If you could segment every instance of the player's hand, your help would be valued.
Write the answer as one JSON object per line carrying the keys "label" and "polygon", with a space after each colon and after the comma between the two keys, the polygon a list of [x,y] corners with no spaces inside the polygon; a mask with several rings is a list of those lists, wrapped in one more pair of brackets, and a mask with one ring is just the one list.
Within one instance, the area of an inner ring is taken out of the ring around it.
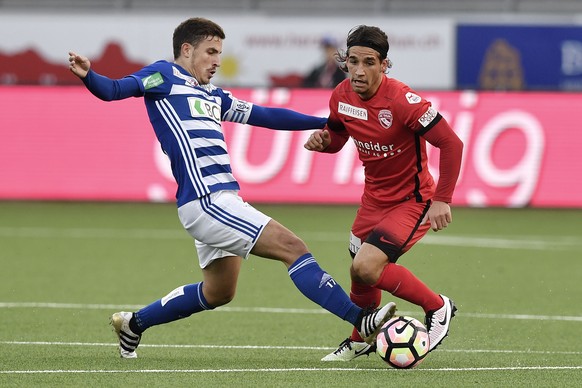
{"label": "player's hand", "polygon": [[69,52],[69,68],[72,73],[76,75],[80,78],[85,78],[90,68],[91,64],[88,58],[77,54],[73,52]]}
{"label": "player's hand", "polygon": [[434,201],[431,205],[421,224],[427,223],[425,222],[430,221],[431,226],[432,230],[436,232],[445,228],[452,222],[452,216],[450,206],[446,202],[438,201]]}
{"label": "player's hand", "polygon": [[323,151],[331,142],[331,138],[330,134],[328,130],[324,129],[325,130],[317,130],[312,133],[309,137],[307,141],[304,145],[304,148],[311,151]]}

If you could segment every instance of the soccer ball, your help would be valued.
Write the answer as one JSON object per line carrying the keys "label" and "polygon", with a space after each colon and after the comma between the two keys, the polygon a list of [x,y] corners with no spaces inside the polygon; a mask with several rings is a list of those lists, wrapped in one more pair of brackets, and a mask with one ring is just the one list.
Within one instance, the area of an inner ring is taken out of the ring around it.
{"label": "soccer ball", "polygon": [[419,365],[427,355],[429,350],[429,338],[427,329],[421,322],[414,318],[405,316],[399,316],[391,319],[383,325],[377,337],[377,347],[376,352],[382,360],[392,367],[402,369],[409,368],[413,368]]}

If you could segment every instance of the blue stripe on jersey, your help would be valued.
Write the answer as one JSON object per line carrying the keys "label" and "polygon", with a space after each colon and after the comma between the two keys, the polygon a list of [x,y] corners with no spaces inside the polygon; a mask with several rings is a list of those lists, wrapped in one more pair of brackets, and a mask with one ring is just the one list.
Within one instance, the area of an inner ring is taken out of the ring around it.
{"label": "blue stripe on jersey", "polygon": [[196,149],[195,152],[196,156],[199,157],[228,154],[227,153],[226,151],[223,147],[219,146],[212,146],[208,147],[201,147]]}
{"label": "blue stripe on jersey", "polygon": [[220,122],[217,122],[215,119],[203,117],[197,117],[196,120],[209,123],[220,124]]}
{"label": "blue stripe on jersey", "polygon": [[240,190],[240,187],[238,183],[239,182],[233,181],[229,182],[224,182],[211,185],[207,186],[210,191],[211,192],[215,192],[225,190],[231,190],[235,191]]}
{"label": "blue stripe on jersey", "polygon": [[213,164],[215,165],[210,165],[206,167],[201,168],[200,170],[202,174],[202,176],[208,176],[216,174],[228,173],[232,173],[232,169],[231,169],[230,165]]}
{"label": "blue stripe on jersey", "polygon": [[244,114],[239,112],[235,112],[232,117],[232,121],[235,122],[242,122],[244,118],[245,115]]}
{"label": "blue stripe on jersey", "polygon": [[256,239],[262,227],[258,227],[247,221],[242,219],[211,203],[210,202],[210,198],[207,196],[200,199],[200,203],[204,211],[210,216],[229,227],[249,236],[254,239]]}
{"label": "blue stripe on jersey", "polygon": [[[249,108],[249,110],[245,110],[244,112],[236,110],[236,106],[240,103],[240,100],[233,98],[232,104],[230,109],[225,112],[222,117],[223,121],[237,122],[238,123],[246,124],[249,118],[251,110],[250,110],[253,104],[246,102],[241,102]],[[226,92],[229,97],[230,97],[230,93]]]}
{"label": "blue stripe on jersey", "polygon": [[188,140],[185,135],[185,131],[180,126],[180,120],[177,114],[167,100],[163,99],[155,103],[161,115],[167,123],[175,138],[180,148],[182,155],[185,160],[184,166],[187,172],[191,182],[198,197],[209,194],[209,192],[202,183],[202,178],[194,167],[193,169],[195,157],[189,144]]}
{"label": "blue stripe on jersey", "polygon": [[[167,61],[158,61],[141,69],[131,76],[138,81],[138,85],[143,95],[150,120],[158,139],[172,162],[172,172],[178,184],[176,196],[178,206],[220,190],[240,190],[239,186],[231,171],[226,172],[219,169],[218,173],[207,175],[212,170],[207,168],[213,165],[227,165],[231,162],[220,121],[231,121],[246,124],[253,110],[253,104],[236,98],[229,92],[210,84],[201,85],[182,67]],[[140,81],[155,74],[162,76],[146,88]]]}
{"label": "blue stripe on jersey", "polygon": [[214,130],[200,130],[196,129],[198,130],[188,130],[187,132],[191,140],[192,139],[200,138],[215,139],[219,139],[224,141],[224,137],[222,133],[218,131]]}

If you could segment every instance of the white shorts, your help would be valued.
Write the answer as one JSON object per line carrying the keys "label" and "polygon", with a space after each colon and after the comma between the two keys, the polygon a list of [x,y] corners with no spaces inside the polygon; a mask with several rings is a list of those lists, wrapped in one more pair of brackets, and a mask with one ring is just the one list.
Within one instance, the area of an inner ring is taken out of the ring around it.
{"label": "white shorts", "polygon": [[184,204],[178,208],[178,216],[183,226],[194,239],[198,254],[200,267],[204,268],[217,259],[229,256],[240,256],[246,259],[267,224],[272,219],[242,200],[236,191],[219,191],[197,200]]}

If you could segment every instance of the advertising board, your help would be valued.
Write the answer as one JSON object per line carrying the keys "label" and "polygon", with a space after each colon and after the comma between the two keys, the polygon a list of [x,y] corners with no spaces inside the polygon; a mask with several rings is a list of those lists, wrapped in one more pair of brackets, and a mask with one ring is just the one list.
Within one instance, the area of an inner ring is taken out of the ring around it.
{"label": "advertising board", "polygon": [[[0,87],[0,199],[162,201],[172,201],[176,188],[165,156],[161,151],[147,118],[143,101],[135,99],[106,103],[97,99],[82,87]],[[582,105],[582,94],[565,93],[418,92],[432,102],[450,123],[465,144],[462,168],[453,202],[458,206],[542,207],[582,207],[582,161],[576,157],[582,148],[582,138],[577,115]],[[234,172],[242,187],[241,193],[248,202],[297,203],[358,203],[363,183],[363,171],[353,145],[350,141],[340,153],[334,155],[311,153],[302,147],[310,131],[277,131],[226,122],[223,127]],[[330,91],[295,89],[231,89],[238,98],[268,106],[288,107],[308,114],[327,116]],[[438,151],[430,149],[430,169],[438,178]]]}
{"label": "advertising board", "polygon": [[457,87],[461,89],[494,90],[551,90],[578,91],[582,90],[582,27],[569,25],[458,25],[457,30]]}
{"label": "advertising board", "polygon": [[[221,68],[213,80],[217,85],[232,87],[298,86],[303,76],[324,59],[321,43],[322,39],[330,37],[337,41],[339,49],[343,49],[348,32],[356,25],[363,24],[378,26],[387,33],[390,44],[389,58],[395,63],[390,75],[419,88],[444,90],[454,88],[454,52],[455,46],[454,23],[451,18],[385,17],[372,16],[360,17],[291,17],[255,14],[212,14],[199,9],[198,14],[219,23],[225,31]],[[183,13],[99,13],[65,14],[28,12],[24,13],[0,13],[0,84],[78,85],[78,81],[67,69],[68,52],[72,50],[91,58],[94,70],[113,78],[120,78],[146,65],[162,59],[173,60],[172,35],[175,27],[187,18]]]}

